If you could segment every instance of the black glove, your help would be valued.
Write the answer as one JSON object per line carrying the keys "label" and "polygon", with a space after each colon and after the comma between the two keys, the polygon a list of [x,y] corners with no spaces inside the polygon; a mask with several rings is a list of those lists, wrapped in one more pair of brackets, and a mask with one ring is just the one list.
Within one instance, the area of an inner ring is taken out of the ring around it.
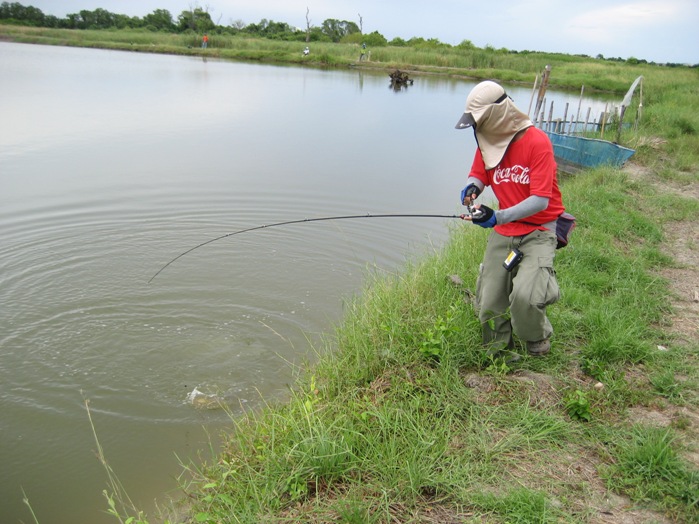
{"label": "black glove", "polygon": [[497,223],[495,214],[494,210],[484,205],[480,205],[476,211],[472,215],[472,222],[484,228],[492,228]]}
{"label": "black glove", "polygon": [[480,195],[480,189],[473,182],[467,186],[461,191],[461,204],[465,206],[464,201],[467,197],[472,200],[476,198]]}

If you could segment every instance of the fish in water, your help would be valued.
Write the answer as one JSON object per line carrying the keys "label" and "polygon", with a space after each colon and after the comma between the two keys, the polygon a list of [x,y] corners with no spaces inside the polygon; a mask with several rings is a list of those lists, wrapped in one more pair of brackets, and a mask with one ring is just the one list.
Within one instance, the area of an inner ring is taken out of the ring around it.
{"label": "fish in water", "polygon": [[196,387],[186,395],[186,403],[190,404],[196,408],[201,409],[220,409],[225,407],[225,402],[220,396],[213,394],[207,394],[202,392]]}

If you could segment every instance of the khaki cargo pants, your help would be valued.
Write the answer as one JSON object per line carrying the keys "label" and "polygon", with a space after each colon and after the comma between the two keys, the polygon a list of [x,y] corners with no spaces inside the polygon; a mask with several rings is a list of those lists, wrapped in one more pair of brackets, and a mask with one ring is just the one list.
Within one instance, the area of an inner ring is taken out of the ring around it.
{"label": "khaki cargo pants", "polygon": [[[483,262],[480,267],[476,288],[476,308],[482,327],[484,345],[496,349],[512,348],[514,344],[512,334],[516,335],[520,340],[534,342],[548,338],[554,332],[546,313],[546,306],[553,304],[559,299],[559,288],[553,266],[556,244],[556,238],[554,232],[537,230],[523,237],[505,237],[493,231],[489,237]],[[503,263],[510,252],[515,246],[525,255],[520,262],[510,273],[503,267]]]}

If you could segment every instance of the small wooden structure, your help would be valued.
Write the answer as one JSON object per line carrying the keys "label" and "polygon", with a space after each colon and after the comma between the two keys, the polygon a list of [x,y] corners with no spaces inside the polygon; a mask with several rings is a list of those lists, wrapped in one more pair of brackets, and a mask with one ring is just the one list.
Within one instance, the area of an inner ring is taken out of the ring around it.
{"label": "small wooden structure", "polygon": [[397,69],[389,74],[391,81],[391,86],[395,89],[399,89],[406,86],[413,84],[413,81],[406,72],[403,72]]}

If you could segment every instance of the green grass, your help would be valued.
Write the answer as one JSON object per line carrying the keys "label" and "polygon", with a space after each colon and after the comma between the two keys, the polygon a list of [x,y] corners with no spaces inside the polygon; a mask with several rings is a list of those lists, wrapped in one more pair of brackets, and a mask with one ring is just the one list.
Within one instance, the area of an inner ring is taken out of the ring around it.
{"label": "green grass", "polygon": [[[640,179],[614,169],[598,169],[560,181],[566,206],[579,219],[569,247],[557,253],[556,267],[563,298],[548,311],[555,330],[553,353],[542,359],[527,357],[515,365],[486,359],[480,347],[480,326],[466,294],[446,278],[456,273],[473,290],[488,232],[459,224],[443,248],[389,276],[377,273],[358,296],[348,301],[345,318],[318,351],[318,360],[301,373],[288,402],[264,406],[232,419],[224,450],[205,463],[185,465],[182,481],[187,522],[323,522],[366,523],[470,521],[485,522],[595,522],[605,497],[600,485],[628,498],[651,520],[696,521],[699,517],[697,470],[684,456],[698,449],[692,418],[676,414],[668,427],[657,428],[638,420],[629,410],[659,410],[697,405],[699,386],[696,342],[684,345],[667,330],[673,307],[661,271],[678,265],[662,248],[665,230],[698,217],[698,200],[663,190],[666,183],[681,188],[697,182],[699,159],[699,101],[696,69],[633,65],[558,55],[504,53],[493,50],[419,50],[388,48],[372,49],[370,66],[530,83],[546,63],[553,65],[553,84],[624,92],[639,73],[645,75],[643,116],[637,132],[624,131],[623,141],[638,149],[633,160],[648,173]],[[201,54],[196,37],[136,32],[56,31],[0,26],[0,35],[19,41],[115,48],[172,53]],[[300,48],[287,42],[213,37],[207,55],[235,59],[302,63]],[[356,66],[357,47],[346,44],[313,44],[310,65]],[[109,469],[108,511],[121,522],[146,522]]]}
{"label": "green grass", "polygon": [[[603,474],[609,487],[615,490],[628,493],[634,501],[651,503],[663,507],[671,518],[689,522],[691,518],[697,518],[699,502],[699,472],[694,468],[690,468],[679,456],[677,442],[672,430],[639,426],[633,428],[631,435],[614,445],[611,451],[615,462],[604,470]],[[687,508],[694,508],[688,513]]]}

